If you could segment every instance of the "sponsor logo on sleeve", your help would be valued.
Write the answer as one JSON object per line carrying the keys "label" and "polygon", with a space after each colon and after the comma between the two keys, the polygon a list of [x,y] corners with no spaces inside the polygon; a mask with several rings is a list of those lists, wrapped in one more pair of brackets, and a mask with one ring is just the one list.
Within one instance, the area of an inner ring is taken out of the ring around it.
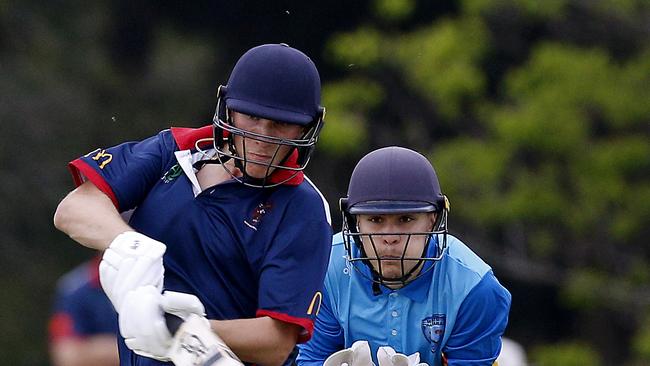
{"label": "sponsor logo on sleeve", "polygon": [[307,313],[309,315],[314,317],[318,315],[322,301],[322,293],[318,290],[314,295],[308,308]]}
{"label": "sponsor logo on sleeve", "polygon": [[113,156],[104,149],[99,149],[99,148],[85,155],[85,157],[91,157],[91,159],[97,162],[100,169],[102,169],[108,164],[112,161]]}

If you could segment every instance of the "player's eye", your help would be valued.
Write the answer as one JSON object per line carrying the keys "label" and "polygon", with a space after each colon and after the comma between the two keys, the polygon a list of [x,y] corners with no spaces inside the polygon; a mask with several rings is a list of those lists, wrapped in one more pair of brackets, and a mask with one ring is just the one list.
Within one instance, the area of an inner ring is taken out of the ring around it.
{"label": "player's eye", "polygon": [[383,222],[383,218],[379,216],[372,216],[368,218],[368,221],[373,223],[378,224],[382,222]]}
{"label": "player's eye", "polygon": [[403,217],[402,215],[399,219],[401,223],[407,223],[411,222],[416,219],[415,218],[411,216],[405,215]]}

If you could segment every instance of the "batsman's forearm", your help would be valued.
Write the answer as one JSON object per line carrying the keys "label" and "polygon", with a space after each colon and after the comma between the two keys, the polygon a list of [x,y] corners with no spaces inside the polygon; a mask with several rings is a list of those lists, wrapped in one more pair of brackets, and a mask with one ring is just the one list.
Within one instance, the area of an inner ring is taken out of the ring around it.
{"label": "batsman's forearm", "polygon": [[94,185],[87,181],[71,192],[60,202],[54,216],[54,224],[56,228],[62,231],[79,243],[87,247],[99,250],[105,250],[114,238],[122,232],[133,230],[124,221],[110,199]]}
{"label": "batsman's forearm", "polygon": [[242,361],[268,366],[283,364],[295,346],[300,327],[267,317],[259,318],[217,321],[211,320],[211,327]]}

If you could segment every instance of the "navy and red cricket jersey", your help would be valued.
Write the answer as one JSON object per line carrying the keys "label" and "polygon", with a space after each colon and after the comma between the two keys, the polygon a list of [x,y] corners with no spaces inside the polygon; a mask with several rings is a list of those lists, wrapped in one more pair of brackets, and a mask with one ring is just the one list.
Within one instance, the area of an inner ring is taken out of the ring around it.
{"label": "navy and red cricket jersey", "polygon": [[[320,292],[327,266],[331,244],[331,228],[327,203],[317,189],[301,172],[286,183],[272,188],[253,188],[232,179],[201,191],[192,164],[207,157],[195,148],[196,141],[212,136],[211,125],[198,129],[171,129],[139,142],[129,142],[106,149],[98,149],[69,163],[77,185],[88,179],[109,196],[120,212],[136,208],[129,222],[134,229],[167,245],[164,261],[165,270],[164,289],[195,294],[204,304],[208,318],[222,320],[267,316],[301,326],[303,330],[299,342],[310,339],[313,329],[313,319],[321,297]],[[163,364],[134,355],[120,342],[121,364],[131,364],[124,357],[134,360],[133,364]],[[271,178],[281,180],[288,171],[277,170]]]}

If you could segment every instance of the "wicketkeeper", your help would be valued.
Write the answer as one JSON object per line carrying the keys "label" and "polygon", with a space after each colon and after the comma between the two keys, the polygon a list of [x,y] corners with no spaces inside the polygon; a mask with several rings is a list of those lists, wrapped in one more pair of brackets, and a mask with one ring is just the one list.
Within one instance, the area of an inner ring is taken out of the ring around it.
{"label": "wicketkeeper", "polygon": [[312,339],[300,347],[298,365],[353,366],[367,366],[372,362],[378,366],[453,365],[492,365],[501,350],[501,337],[506,326],[511,300],[510,293],[499,283],[490,267],[457,238],[448,233],[447,223],[449,202],[441,190],[435,170],[427,158],[412,150],[399,147],[388,147],[371,152],[359,161],[350,179],[347,197],[340,200],[343,222],[342,233],[335,235],[323,296],[323,301]]}

